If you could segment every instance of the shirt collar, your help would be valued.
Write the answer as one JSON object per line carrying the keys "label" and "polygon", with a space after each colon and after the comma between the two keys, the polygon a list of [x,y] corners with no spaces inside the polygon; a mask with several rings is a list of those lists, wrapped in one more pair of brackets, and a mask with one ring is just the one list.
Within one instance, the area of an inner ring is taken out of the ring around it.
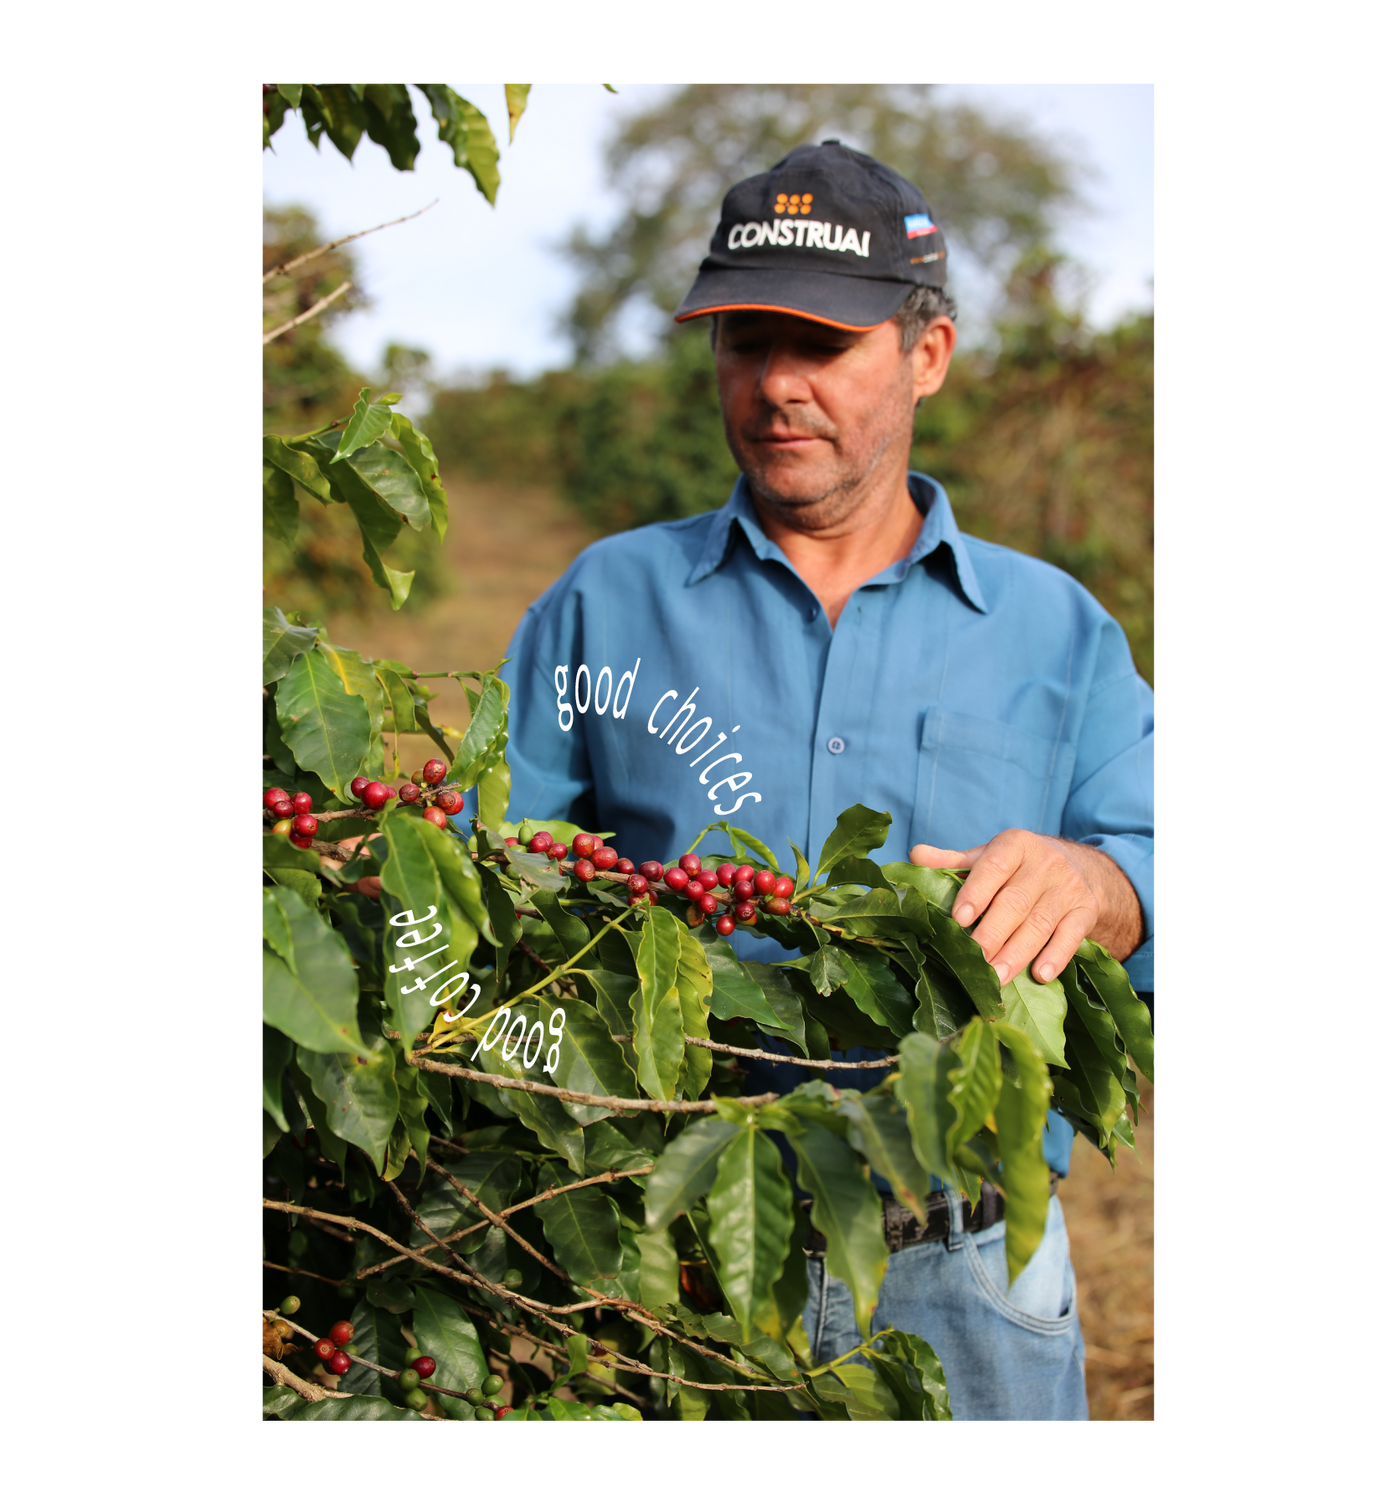
{"label": "shirt collar", "polygon": [[[921,473],[909,473],[908,484],[914,501],[924,515],[924,523],[909,554],[872,579],[869,585],[902,582],[911,566],[929,556],[943,544],[948,545],[960,589],[970,604],[983,613],[988,611],[969,556],[954,519],[950,503],[941,483]],[[715,514],[699,558],[686,581],[687,586],[694,585],[722,567],[729,554],[737,531],[742,531],[759,560],[776,560],[790,565],[781,549],[765,534],[759,522],[745,476],[740,475],[725,506]]]}

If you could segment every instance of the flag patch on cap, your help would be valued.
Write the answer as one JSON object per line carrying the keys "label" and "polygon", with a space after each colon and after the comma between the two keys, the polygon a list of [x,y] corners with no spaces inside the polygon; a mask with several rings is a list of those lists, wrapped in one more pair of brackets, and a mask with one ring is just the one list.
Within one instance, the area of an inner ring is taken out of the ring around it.
{"label": "flag patch on cap", "polygon": [[907,238],[912,238],[937,233],[937,227],[926,213],[905,215],[904,220]]}

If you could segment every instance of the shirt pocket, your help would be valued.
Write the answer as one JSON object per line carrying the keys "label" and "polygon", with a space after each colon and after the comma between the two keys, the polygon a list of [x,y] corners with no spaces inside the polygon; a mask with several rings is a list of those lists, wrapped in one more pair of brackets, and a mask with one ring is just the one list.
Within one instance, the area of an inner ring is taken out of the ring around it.
{"label": "shirt pocket", "polygon": [[983,843],[1002,830],[1015,827],[1054,835],[1058,833],[1073,766],[1073,750],[1063,743],[1041,737],[1014,726],[933,705],[924,714],[919,753],[915,802],[909,841],[960,850]]}

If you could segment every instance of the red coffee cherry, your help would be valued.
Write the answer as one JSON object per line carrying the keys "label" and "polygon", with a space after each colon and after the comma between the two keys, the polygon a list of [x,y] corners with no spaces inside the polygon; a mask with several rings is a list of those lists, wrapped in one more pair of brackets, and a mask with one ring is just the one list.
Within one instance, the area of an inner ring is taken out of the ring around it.
{"label": "red coffee cherry", "polygon": [[787,875],[778,875],[775,884],[774,895],[779,898],[790,898],[794,892],[795,883],[792,877]]}
{"label": "red coffee cherry", "polygon": [[326,1369],[336,1375],[343,1375],[350,1370],[352,1362],[350,1356],[338,1348],[325,1363]]}
{"label": "red coffee cherry", "polygon": [[504,847],[511,847],[520,846],[519,840],[514,837],[507,837],[504,841]]}
{"label": "red coffee cherry", "polygon": [[438,806],[425,806],[422,812],[423,817],[440,829],[445,830],[449,825],[447,816]]}
{"label": "red coffee cherry", "polygon": [[313,841],[312,837],[299,835],[294,832],[289,834],[290,840],[296,847],[303,850],[308,850],[311,846]]}
{"label": "red coffee cherry", "polygon": [[703,893],[695,902],[700,911],[706,916],[713,916],[719,908],[719,901],[713,894]]}
{"label": "red coffee cherry", "polygon": [[584,856],[575,860],[573,872],[576,879],[585,883],[592,881],[596,876],[597,871],[593,862]]}
{"label": "red coffee cherry", "polygon": [[706,892],[703,885],[696,879],[691,879],[684,885],[684,892],[691,900],[699,900]]}
{"label": "red coffee cherry", "polygon": [[546,850],[547,856],[551,859],[563,859],[567,854],[569,850],[567,846],[561,842],[551,842]]}
{"label": "red coffee cherry", "polygon": [[626,858],[619,858],[615,866],[615,872],[622,875],[631,876],[635,871],[635,866],[631,860]]}
{"label": "red coffee cherry", "polygon": [[754,885],[750,880],[736,879],[731,888],[734,899],[746,901],[754,895]]}
{"label": "red coffee cherry", "polygon": [[507,1417],[511,1409],[505,1405],[500,1405],[495,1408],[495,1420],[499,1421]]}
{"label": "red coffee cherry", "polygon": [[382,810],[393,794],[389,787],[378,781],[372,781],[365,786],[361,793],[361,798],[366,806],[373,810]]}
{"label": "red coffee cherry", "polygon": [[653,905],[657,902],[655,895],[648,889],[641,892],[630,894],[628,904],[634,906],[643,905]]}
{"label": "red coffee cherry", "polygon": [[740,921],[749,922],[753,920],[756,914],[756,909],[750,900],[743,900],[734,907],[734,914]]}
{"label": "red coffee cherry", "polygon": [[639,867],[639,871],[651,881],[661,880],[665,871],[664,865],[655,860],[649,860],[642,863]]}
{"label": "red coffee cherry", "polygon": [[755,870],[749,864],[743,864],[736,871],[735,877],[737,881],[746,882],[751,882],[755,876]]}
{"label": "red coffee cherry", "polygon": [[337,1347],[341,1347],[354,1337],[354,1324],[347,1320],[341,1320],[332,1325],[328,1333],[330,1338]]}
{"label": "red coffee cherry", "polygon": [[664,879],[666,884],[671,890],[678,892],[685,890],[690,878],[683,869],[677,867],[669,870],[665,873]]}
{"label": "red coffee cherry", "polygon": [[703,868],[695,877],[705,891],[713,890],[719,883],[717,873]]}
{"label": "red coffee cherry", "polygon": [[349,788],[352,798],[359,799],[366,787],[370,782],[367,777],[361,776],[357,776],[352,780]]}
{"label": "red coffee cherry", "polygon": [[416,803],[421,795],[421,788],[410,781],[401,785],[398,790],[399,799],[406,804]]}
{"label": "red coffee cherry", "polygon": [[433,1374],[436,1368],[435,1359],[425,1355],[417,1358],[410,1363],[420,1378],[427,1379]]}
{"label": "red coffee cherry", "polygon": [[571,846],[573,854],[578,857],[589,858],[599,844],[598,839],[586,833],[580,832],[573,837]]}
{"label": "red coffee cherry", "polygon": [[286,819],[295,816],[295,808],[290,800],[283,800],[277,801],[271,809],[275,817],[279,819]]}
{"label": "red coffee cherry", "polygon": [[774,893],[776,882],[776,877],[770,870],[762,869],[755,874],[753,880],[754,888],[758,893],[766,896]]}
{"label": "red coffee cherry", "polygon": [[699,874],[703,866],[700,858],[695,853],[687,853],[680,858],[677,865],[685,871],[688,876],[693,877]]}
{"label": "red coffee cherry", "polygon": [[300,814],[310,813],[314,803],[311,795],[306,792],[297,792],[292,797],[292,802],[295,813]]}
{"label": "red coffee cherry", "polygon": [[442,760],[434,758],[427,761],[423,767],[423,782],[429,785],[437,785],[444,779],[447,773],[447,766]]}
{"label": "red coffee cherry", "polygon": [[705,919],[703,914],[694,903],[687,907],[686,916],[686,922],[689,927],[693,928],[699,926]]}
{"label": "red coffee cherry", "polygon": [[617,866],[619,859],[616,850],[609,846],[604,845],[595,849],[591,856],[592,861],[597,869],[603,871],[611,870]]}
{"label": "red coffee cherry", "polygon": [[647,892],[650,883],[645,876],[641,874],[634,873],[627,876],[627,888],[634,896]]}
{"label": "red coffee cherry", "polygon": [[765,907],[767,913],[778,916],[788,915],[792,907],[789,899],[775,896],[769,899]]}
{"label": "red coffee cherry", "polygon": [[275,822],[272,828],[272,832],[276,834],[285,834],[290,835],[292,830],[292,818],[285,818]]}
{"label": "red coffee cherry", "polygon": [[314,837],[320,825],[314,816],[307,814],[295,816],[292,823],[293,832],[304,837]]}
{"label": "red coffee cherry", "polygon": [[335,1340],[316,1340],[315,1348],[318,1359],[323,1360],[329,1360],[335,1353]]}
{"label": "red coffee cherry", "polygon": [[537,854],[545,852],[549,849],[553,841],[552,835],[546,831],[537,831],[529,841],[528,846],[528,851],[533,854]]}
{"label": "red coffee cherry", "polygon": [[737,872],[736,866],[729,861],[720,865],[716,873],[719,884],[728,887],[733,881]]}
{"label": "red coffee cherry", "polygon": [[[436,796],[436,805],[449,816],[454,816],[462,812],[465,802],[461,793],[457,791],[443,791]],[[510,844],[518,845],[518,839],[509,839]]]}
{"label": "red coffee cherry", "polygon": [[279,802],[285,802],[290,799],[286,791],[278,787],[272,787],[265,791],[263,801],[265,809],[272,811]]}
{"label": "red coffee cherry", "polygon": [[735,922],[731,915],[726,914],[719,917],[715,924],[717,932],[722,936],[728,936],[732,934],[735,928]]}

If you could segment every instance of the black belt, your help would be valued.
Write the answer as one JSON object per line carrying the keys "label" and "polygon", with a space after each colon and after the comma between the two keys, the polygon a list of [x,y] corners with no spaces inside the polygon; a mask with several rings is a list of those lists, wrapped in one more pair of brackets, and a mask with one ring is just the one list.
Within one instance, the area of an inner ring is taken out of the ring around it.
{"label": "black belt", "polygon": [[[890,1194],[882,1195],[882,1217],[887,1248],[892,1252],[911,1246],[946,1239],[951,1229],[950,1211],[946,1194],[940,1191],[929,1194],[927,1202],[927,1224],[921,1229],[912,1212]],[[975,1213],[968,1198],[962,1197],[962,1227],[965,1233],[975,1233],[989,1228],[1005,1218],[1005,1199],[996,1187],[984,1181]],[[826,1237],[812,1226],[804,1251],[807,1256],[822,1256],[826,1248]],[[1053,1197],[1059,1180],[1058,1174],[1051,1172],[1050,1190]],[[811,1200],[801,1200],[800,1207],[810,1216]]]}

